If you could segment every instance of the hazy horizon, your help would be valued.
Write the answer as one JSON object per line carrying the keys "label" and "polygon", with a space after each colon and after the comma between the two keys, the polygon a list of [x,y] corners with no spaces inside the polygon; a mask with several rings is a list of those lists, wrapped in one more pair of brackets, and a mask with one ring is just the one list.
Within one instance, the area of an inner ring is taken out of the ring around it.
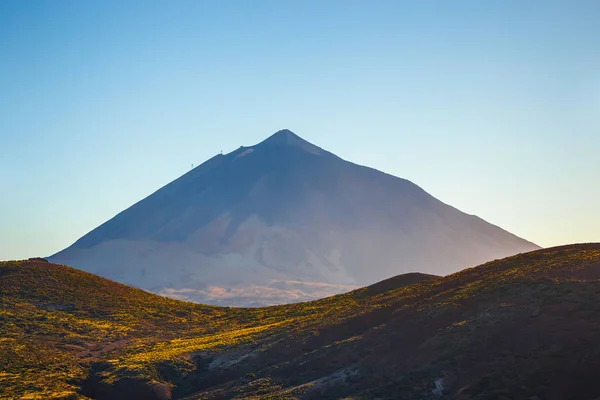
{"label": "hazy horizon", "polygon": [[377,2],[342,1],[289,3],[271,1],[251,2],[75,2],[4,1],[0,6],[0,91],[0,145],[4,151],[0,161],[0,174],[4,195],[0,197],[0,260],[47,256],[67,247],[84,234],[212,156],[257,143],[284,127],[313,143],[350,161],[410,180],[444,202],[544,247],[577,242],[600,242],[600,187],[596,185],[600,162],[600,52],[598,48],[600,4],[592,1],[472,2]]}

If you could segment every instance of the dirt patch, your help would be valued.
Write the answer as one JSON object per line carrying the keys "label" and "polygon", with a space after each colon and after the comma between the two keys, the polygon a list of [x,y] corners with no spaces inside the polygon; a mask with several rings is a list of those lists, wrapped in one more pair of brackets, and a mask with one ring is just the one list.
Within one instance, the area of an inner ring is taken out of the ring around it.
{"label": "dirt patch", "polygon": [[129,340],[123,339],[118,341],[109,343],[86,343],[88,348],[76,354],[76,357],[81,358],[86,357],[90,357],[93,359],[98,359],[104,354],[111,351],[121,348],[129,344]]}

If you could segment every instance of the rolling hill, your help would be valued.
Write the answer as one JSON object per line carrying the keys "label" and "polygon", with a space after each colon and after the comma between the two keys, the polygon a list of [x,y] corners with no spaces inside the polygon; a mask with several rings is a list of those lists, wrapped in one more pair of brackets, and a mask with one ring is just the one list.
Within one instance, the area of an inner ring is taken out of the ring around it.
{"label": "rolling hill", "polygon": [[192,399],[230,399],[234,398],[277,399],[594,399],[600,397],[596,374],[600,359],[600,244],[579,244],[535,251],[480,265],[443,277],[421,274],[401,275],[349,293],[310,302],[260,308],[237,308],[206,306],[161,297],[74,269],[37,260],[0,263],[0,394],[1,398]]}
{"label": "rolling hill", "polygon": [[309,300],[343,292],[407,272],[417,272],[444,275],[465,267],[527,251],[536,250],[537,246],[475,216],[466,214],[436,199],[412,182],[349,162],[304,140],[288,130],[281,130],[257,145],[240,148],[228,154],[219,154],[125,210],[79,239],[73,245],[48,258],[53,262],[72,266],[117,281],[175,298],[218,305],[257,306]]}

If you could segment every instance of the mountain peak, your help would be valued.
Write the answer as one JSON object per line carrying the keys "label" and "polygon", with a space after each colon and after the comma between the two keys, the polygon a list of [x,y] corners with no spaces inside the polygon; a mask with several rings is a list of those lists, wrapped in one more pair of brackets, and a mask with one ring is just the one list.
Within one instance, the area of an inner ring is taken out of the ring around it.
{"label": "mountain peak", "polygon": [[290,130],[288,129],[283,129],[276,132],[272,135],[271,135],[269,139],[278,138],[296,138],[301,139],[300,137]]}
{"label": "mountain peak", "polygon": [[311,153],[316,154],[320,154],[324,151],[322,149],[303,139],[297,135],[293,132],[287,129],[283,129],[278,131],[260,143],[260,145],[275,146],[285,146],[296,147]]}

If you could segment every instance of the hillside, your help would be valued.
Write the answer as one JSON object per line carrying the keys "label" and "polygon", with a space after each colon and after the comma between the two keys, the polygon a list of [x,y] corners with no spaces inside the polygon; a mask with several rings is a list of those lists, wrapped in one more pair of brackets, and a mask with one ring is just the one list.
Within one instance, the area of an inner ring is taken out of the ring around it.
{"label": "hillside", "polygon": [[291,326],[302,326],[327,318],[333,313],[347,313],[357,311],[342,298],[288,306],[249,309],[207,306],[170,299],[124,285],[75,269],[38,260],[0,262],[0,397],[9,398],[24,396],[28,398],[70,398],[81,385],[81,380],[89,374],[90,368],[119,355],[125,357],[114,368],[140,372],[141,381],[156,377],[156,362],[174,359],[180,361],[180,355],[201,350],[212,351],[238,344],[254,341],[266,334],[271,335],[284,331]]}
{"label": "hillside", "polygon": [[343,292],[400,274],[414,272],[443,275],[487,261],[537,249],[537,246],[475,216],[466,214],[440,201],[412,182],[345,160],[304,140],[288,130],[282,130],[256,145],[217,155],[118,214],[79,239],[72,245],[49,258],[53,262],[68,265],[117,281],[175,298],[210,304],[244,306],[270,305],[310,300]]}
{"label": "hillside", "polygon": [[291,398],[314,399],[414,399],[441,398],[464,399],[593,399],[600,396],[595,374],[600,362],[600,244],[580,244],[536,251],[481,265],[444,277],[415,274],[400,276],[345,294],[312,302],[263,308],[239,309],[204,306],[163,298],[66,267],[38,261],[7,262],[0,264],[0,391],[5,398],[29,398],[170,399]]}

